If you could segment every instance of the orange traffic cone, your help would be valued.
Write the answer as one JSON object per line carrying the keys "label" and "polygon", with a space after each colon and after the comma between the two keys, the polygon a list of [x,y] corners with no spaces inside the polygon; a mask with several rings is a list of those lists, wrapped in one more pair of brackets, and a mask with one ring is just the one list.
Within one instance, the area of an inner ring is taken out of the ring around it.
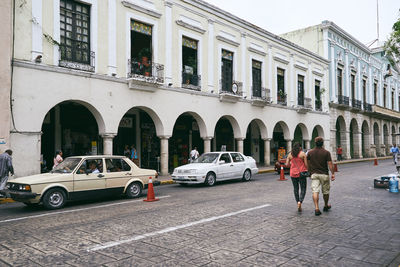
{"label": "orange traffic cone", "polygon": [[378,165],[378,161],[376,157],[374,160],[374,166],[377,166]]}
{"label": "orange traffic cone", "polygon": [[152,181],[152,177],[149,177],[148,188],[147,197],[148,198],[142,201],[150,202],[157,201],[160,199],[155,198],[155,195]]}
{"label": "orange traffic cone", "polygon": [[284,169],[282,165],[281,166],[280,177],[281,178],[277,180],[279,181],[283,181],[287,180],[284,175]]}
{"label": "orange traffic cone", "polygon": [[334,165],[334,172],[338,172],[338,168],[336,162]]}

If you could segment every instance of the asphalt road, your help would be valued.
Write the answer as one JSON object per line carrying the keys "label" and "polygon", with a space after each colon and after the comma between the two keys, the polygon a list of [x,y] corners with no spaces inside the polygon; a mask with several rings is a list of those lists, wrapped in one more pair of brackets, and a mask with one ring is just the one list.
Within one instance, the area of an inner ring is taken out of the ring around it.
{"label": "asphalt road", "polygon": [[398,266],[400,262],[400,194],[392,194],[386,190],[373,188],[373,177],[396,171],[393,164],[388,160],[379,162],[380,166],[373,166],[371,162],[356,163],[341,165],[335,181],[332,185],[332,210],[318,217],[314,216],[309,179],[302,213],[297,213],[297,206],[293,196],[291,181],[276,181],[280,177],[275,174],[256,175],[250,182],[233,181],[220,183],[213,187],[168,185],[155,187],[156,195],[161,201],[146,203],[141,199],[131,200],[120,198],[84,202],[70,203],[63,210],[47,211],[41,208],[28,208],[18,202],[0,205],[0,265],[25,266],[52,266],[56,265],[73,266],[249,266],[257,265],[266,266],[280,265],[285,266]]}

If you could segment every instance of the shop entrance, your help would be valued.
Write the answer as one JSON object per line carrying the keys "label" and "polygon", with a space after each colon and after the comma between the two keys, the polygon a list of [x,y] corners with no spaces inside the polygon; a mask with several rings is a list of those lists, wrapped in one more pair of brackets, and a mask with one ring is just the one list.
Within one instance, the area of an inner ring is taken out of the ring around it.
{"label": "shop entrance", "polygon": [[103,146],[102,139],[99,135],[98,126],[96,120],[91,112],[83,105],[71,101],[67,101],[59,104],[52,108],[46,115],[42,125],[41,148],[41,152],[43,160],[42,171],[51,170],[56,150],[61,150],[63,153],[63,159],[70,156],[87,155],[95,155],[103,153]]}
{"label": "shop entrance", "polygon": [[137,157],[134,161],[136,164],[142,168],[154,169],[160,172],[160,139],[157,137],[155,125],[148,113],[138,108],[131,108],[123,117],[120,122],[117,135],[113,141],[113,155],[124,155],[125,146],[131,150],[132,146],[136,149]]}
{"label": "shop entrance", "polygon": [[214,151],[235,151],[235,143],[233,129],[229,120],[225,118],[221,118],[217,123],[215,130],[215,137],[212,141],[213,152]]}
{"label": "shop entrance", "polygon": [[273,138],[271,146],[271,158],[273,158],[275,162],[276,161],[278,160],[284,155],[288,152],[287,149],[287,143],[284,137],[284,132],[282,126],[278,123],[277,123],[274,128],[273,133]]}
{"label": "shop entrance", "polygon": [[169,140],[169,167],[171,171],[176,167],[189,163],[189,152],[193,149],[195,146],[201,155],[204,151],[204,145],[203,141],[200,136],[200,132],[199,127],[196,120],[192,115],[188,114],[183,114],[179,116],[175,123],[172,136]]}
{"label": "shop entrance", "polygon": [[265,163],[264,160],[264,144],[262,139],[261,138],[260,128],[256,122],[257,121],[252,121],[248,127],[247,130],[246,134],[246,138],[244,141],[244,154],[250,156],[251,156],[255,159],[256,163]]}

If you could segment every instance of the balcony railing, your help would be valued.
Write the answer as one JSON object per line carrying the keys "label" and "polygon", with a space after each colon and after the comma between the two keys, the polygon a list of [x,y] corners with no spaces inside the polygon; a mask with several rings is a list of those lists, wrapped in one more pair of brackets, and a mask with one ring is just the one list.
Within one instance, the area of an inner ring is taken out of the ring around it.
{"label": "balcony railing", "polygon": [[132,78],[136,80],[145,82],[150,83],[157,83],[161,84],[164,83],[164,65],[152,62],[143,63],[135,60],[128,60],[128,71],[127,76],[128,78]]}
{"label": "balcony railing", "polygon": [[87,54],[88,53],[84,51],[80,51],[80,53],[75,52],[77,51],[72,51],[71,48],[61,44],[59,48],[60,48],[60,53],[59,66],[62,67],[66,68],[79,70],[93,72],[95,71],[95,52],[91,51]]}
{"label": "balcony railing", "polygon": [[320,111],[322,111],[322,101],[320,100],[315,100],[315,110]]}
{"label": "balcony railing", "polygon": [[243,94],[242,88],[244,83],[236,81],[232,81],[232,85],[231,86],[227,86],[227,84],[222,80],[220,80],[220,94],[228,94],[238,96],[242,96]]}
{"label": "balcony railing", "polygon": [[364,102],[363,104],[363,108],[365,110],[363,111],[372,112],[372,105],[368,103]]}
{"label": "balcony railing", "polygon": [[344,105],[349,106],[349,97],[341,95],[338,95],[338,103]]}
{"label": "balcony railing", "polygon": [[282,95],[278,94],[277,99],[277,103],[281,105],[287,105],[287,95]]}
{"label": "balcony railing", "polygon": [[263,87],[256,86],[252,86],[252,99],[260,99],[266,101],[269,96],[269,90]]}
{"label": "balcony railing", "polygon": [[360,100],[352,99],[352,107],[358,109],[360,109],[361,111],[362,106],[362,102]]}
{"label": "balcony railing", "polygon": [[199,91],[201,88],[201,76],[199,75],[191,74],[184,71],[182,73],[182,87],[185,88]]}
{"label": "balcony railing", "polygon": [[305,108],[313,109],[312,108],[312,99],[310,98],[304,98],[304,104]]}

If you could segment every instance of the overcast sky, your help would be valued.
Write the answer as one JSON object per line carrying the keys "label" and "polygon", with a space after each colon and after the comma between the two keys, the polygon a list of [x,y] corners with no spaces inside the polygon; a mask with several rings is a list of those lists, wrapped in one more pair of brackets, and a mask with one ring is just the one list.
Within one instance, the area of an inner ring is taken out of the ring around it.
{"label": "overcast sky", "polygon": [[[279,34],[306,27],[319,24],[324,20],[328,20],[332,21],[363,43],[369,43],[377,38],[376,7],[376,0],[204,0],[239,17],[259,26],[275,34]],[[385,41],[390,33],[394,22],[398,19],[400,6],[400,0],[379,0],[379,8],[380,42]]]}

